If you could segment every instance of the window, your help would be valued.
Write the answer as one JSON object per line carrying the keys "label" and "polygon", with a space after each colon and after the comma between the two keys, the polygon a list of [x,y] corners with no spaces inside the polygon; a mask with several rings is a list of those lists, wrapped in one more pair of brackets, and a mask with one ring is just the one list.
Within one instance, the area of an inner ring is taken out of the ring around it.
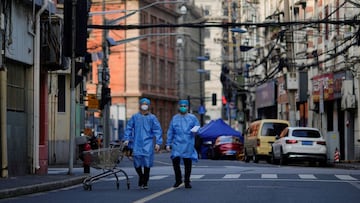
{"label": "window", "polygon": [[158,81],[157,68],[156,59],[155,57],[151,57],[151,65],[150,69],[149,74],[151,76],[152,82],[151,80],[151,85],[156,86]]}
{"label": "window", "polygon": [[176,88],[176,78],[175,67],[174,63],[169,62],[167,68],[167,80],[166,84],[169,88],[174,89]]}
{"label": "window", "polygon": [[166,72],[165,66],[165,62],[164,60],[160,60],[159,62],[160,76],[160,86],[161,88],[165,88],[167,83]]}
{"label": "window", "polygon": [[321,137],[319,132],[311,130],[294,130],[292,134],[295,137],[299,137],[314,138],[319,138]]}
{"label": "window", "polygon": [[15,64],[9,64],[8,72],[7,77],[8,84],[7,85],[7,106],[8,110],[13,111],[24,112],[25,110],[25,67],[21,65]]}
{"label": "window", "polygon": [[58,112],[65,112],[66,110],[66,79],[65,75],[58,75]]}
{"label": "window", "polygon": [[[164,35],[165,36],[160,36],[160,44],[161,46],[165,46],[166,42],[166,38],[168,38]],[[165,34],[166,32],[166,28],[164,27],[159,27],[161,28],[157,28],[159,29],[159,33],[161,34]],[[159,24],[166,24],[164,20],[160,19],[159,20]]]}
{"label": "window", "polygon": [[283,130],[284,129],[289,126],[287,124],[277,123],[264,123],[262,129],[261,136],[273,136],[280,135]]}

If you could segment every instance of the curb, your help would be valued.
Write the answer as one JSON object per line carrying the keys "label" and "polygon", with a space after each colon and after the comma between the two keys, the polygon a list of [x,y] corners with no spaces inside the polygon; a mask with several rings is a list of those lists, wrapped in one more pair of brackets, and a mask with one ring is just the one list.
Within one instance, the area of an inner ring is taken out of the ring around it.
{"label": "curb", "polygon": [[27,186],[2,190],[0,192],[0,199],[2,199],[20,196],[30,194],[54,190],[79,184],[83,182],[83,180],[88,176],[80,176],[74,178],[46,183],[42,183],[33,185],[31,186]]}
{"label": "curb", "polygon": [[330,165],[335,168],[351,169],[360,169],[360,165],[351,164],[343,163],[339,162],[341,163],[334,163]]}

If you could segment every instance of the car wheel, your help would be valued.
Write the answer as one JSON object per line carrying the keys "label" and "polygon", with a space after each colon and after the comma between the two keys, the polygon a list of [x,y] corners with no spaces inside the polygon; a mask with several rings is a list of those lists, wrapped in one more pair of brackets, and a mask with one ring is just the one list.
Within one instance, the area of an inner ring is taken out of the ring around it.
{"label": "car wheel", "polygon": [[277,164],[278,162],[278,161],[275,157],[274,151],[272,147],[272,151],[271,154],[272,152],[271,157],[271,163],[273,164]]}
{"label": "car wheel", "polygon": [[214,159],[214,151],[212,147],[210,147],[207,151],[207,155],[208,159]]}
{"label": "car wheel", "polygon": [[286,155],[284,155],[282,150],[281,148],[280,155],[280,159],[279,164],[282,165],[287,165],[287,160]]}

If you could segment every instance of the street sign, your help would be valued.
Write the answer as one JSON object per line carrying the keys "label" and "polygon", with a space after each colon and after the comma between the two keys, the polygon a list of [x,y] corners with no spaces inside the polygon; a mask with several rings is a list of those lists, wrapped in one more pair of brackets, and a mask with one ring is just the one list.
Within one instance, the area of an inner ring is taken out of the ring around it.
{"label": "street sign", "polygon": [[88,109],[92,109],[97,110],[99,107],[99,102],[95,94],[89,94],[88,97]]}
{"label": "street sign", "polygon": [[206,110],[204,106],[199,106],[198,111],[199,114],[205,114],[206,112]]}

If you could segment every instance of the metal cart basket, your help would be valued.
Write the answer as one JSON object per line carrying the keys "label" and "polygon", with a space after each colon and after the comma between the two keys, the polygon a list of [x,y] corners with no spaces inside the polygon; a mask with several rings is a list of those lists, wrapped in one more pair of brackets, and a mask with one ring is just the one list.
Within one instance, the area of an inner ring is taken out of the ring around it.
{"label": "metal cart basket", "polygon": [[122,144],[113,145],[108,148],[102,148],[94,150],[84,151],[84,159],[90,159],[90,166],[97,169],[102,169],[103,172],[99,174],[85,178],[83,182],[83,188],[86,190],[92,190],[92,184],[97,181],[108,176],[113,175],[116,177],[116,186],[119,190],[119,179],[117,173],[121,173],[125,176],[127,184],[127,189],[131,188],[128,176],[125,171],[118,166],[121,161],[123,157],[123,144]]}

